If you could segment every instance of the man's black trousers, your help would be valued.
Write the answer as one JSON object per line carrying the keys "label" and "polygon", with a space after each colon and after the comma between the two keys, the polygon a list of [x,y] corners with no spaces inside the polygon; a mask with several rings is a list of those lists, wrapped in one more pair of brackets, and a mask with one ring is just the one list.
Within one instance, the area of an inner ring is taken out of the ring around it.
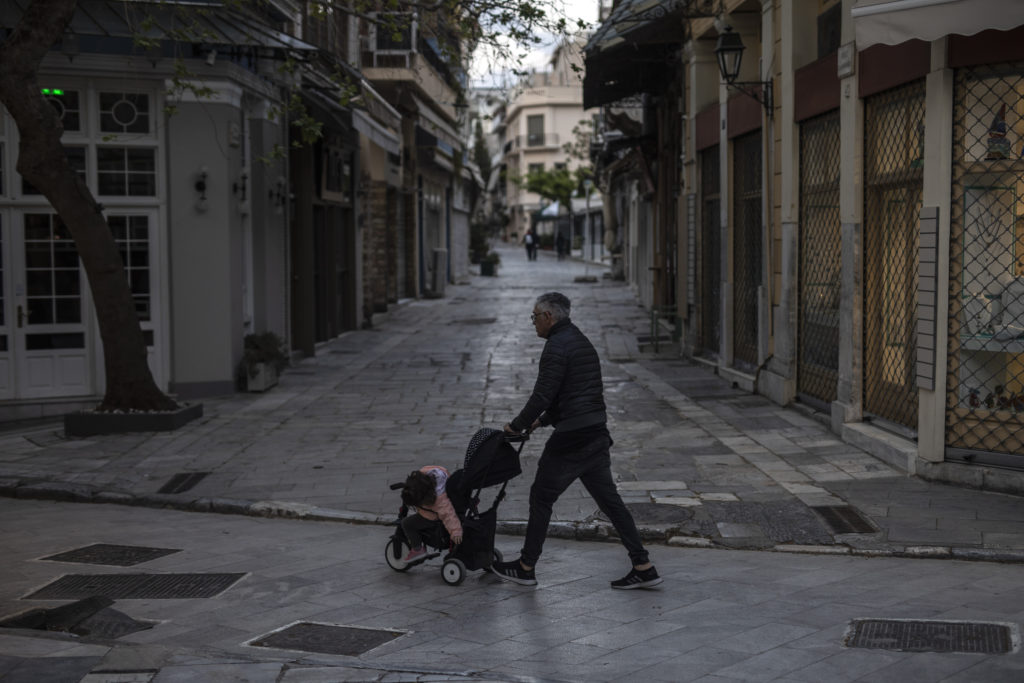
{"label": "man's black trousers", "polygon": [[529,500],[529,519],[521,559],[522,563],[532,567],[536,564],[541,554],[554,504],[560,496],[575,480],[579,479],[605,516],[611,521],[634,566],[646,563],[649,559],[631,514],[619,495],[611,473],[609,451],[612,441],[605,426],[600,424],[599,428],[588,428],[562,434],[557,432],[549,439],[541,456]]}

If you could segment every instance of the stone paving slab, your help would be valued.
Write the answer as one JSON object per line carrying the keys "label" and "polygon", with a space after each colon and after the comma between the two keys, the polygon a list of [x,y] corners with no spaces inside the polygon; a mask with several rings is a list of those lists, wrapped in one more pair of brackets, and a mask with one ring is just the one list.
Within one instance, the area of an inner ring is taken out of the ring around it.
{"label": "stone paving slab", "polygon": [[[279,385],[266,394],[237,394],[204,401],[204,416],[175,432],[68,438],[54,425],[36,424],[0,434],[0,496],[103,502],[303,519],[388,523],[399,505],[388,485],[425,463],[459,467],[469,438],[479,427],[499,427],[522,407],[533,384],[541,344],[528,320],[533,300],[541,291],[561,290],[573,300],[573,320],[592,338],[602,357],[613,447],[613,470],[648,540],[701,539],[727,547],[768,548],[801,545],[810,552],[837,545],[859,553],[917,554],[931,546],[934,556],[1024,560],[1024,498],[964,489],[911,478],[843,440],[813,416],[738,390],[704,364],[683,358],[667,343],[658,354],[640,341],[650,321],[627,285],[604,278],[585,284],[574,280],[586,267],[577,261],[525,260],[518,251],[498,245],[503,259],[498,276],[453,286],[445,299],[402,302],[377,320],[373,329],[345,333],[284,373]],[[807,509],[805,531],[781,540],[769,514],[773,505],[850,505],[870,517],[878,532],[856,536],[831,534]],[[569,489],[554,510],[555,533],[562,537],[609,538],[592,500],[578,483]],[[504,532],[520,533],[528,513],[528,489],[545,434],[540,434],[523,449],[524,476],[512,481],[499,514]],[[175,474],[209,472],[193,489],[173,495],[158,491]],[[656,506],[671,506],[688,513],[680,523],[664,523]],[[722,535],[720,524],[748,523],[750,536]],[[737,523],[735,509],[763,505],[766,513]]]}

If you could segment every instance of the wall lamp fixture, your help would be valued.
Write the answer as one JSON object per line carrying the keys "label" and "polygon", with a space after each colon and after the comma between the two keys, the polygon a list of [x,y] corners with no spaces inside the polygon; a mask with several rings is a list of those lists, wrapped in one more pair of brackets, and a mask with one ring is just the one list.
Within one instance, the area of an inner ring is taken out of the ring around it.
{"label": "wall lamp fixture", "polygon": [[239,200],[244,202],[246,200],[247,188],[247,183],[248,177],[247,173],[243,172],[240,177],[239,181],[234,182],[232,188],[235,194],[240,194]]}
{"label": "wall lamp fixture", "polygon": [[771,79],[764,81],[750,81],[740,82],[736,80],[739,74],[744,46],[740,35],[733,32],[732,27],[726,26],[719,35],[715,49],[721,76],[728,86],[740,91],[755,99],[762,104],[768,117],[772,118],[773,108],[773,85]]}
{"label": "wall lamp fixture", "polygon": [[200,169],[198,177],[194,184],[194,189],[199,195],[196,200],[195,206],[197,211],[205,211],[207,207],[207,200],[206,193],[207,187],[208,169],[204,164]]}

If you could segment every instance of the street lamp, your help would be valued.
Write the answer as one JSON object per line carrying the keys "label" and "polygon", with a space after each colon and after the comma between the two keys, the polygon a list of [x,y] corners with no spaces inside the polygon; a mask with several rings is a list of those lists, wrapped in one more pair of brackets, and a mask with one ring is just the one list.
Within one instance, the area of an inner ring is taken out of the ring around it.
{"label": "street lamp", "polygon": [[772,118],[773,104],[773,97],[772,80],[739,82],[735,80],[739,74],[744,46],[741,37],[738,33],[734,33],[732,27],[726,26],[719,35],[715,50],[721,76],[728,86],[746,94],[762,104],[768,117]]}

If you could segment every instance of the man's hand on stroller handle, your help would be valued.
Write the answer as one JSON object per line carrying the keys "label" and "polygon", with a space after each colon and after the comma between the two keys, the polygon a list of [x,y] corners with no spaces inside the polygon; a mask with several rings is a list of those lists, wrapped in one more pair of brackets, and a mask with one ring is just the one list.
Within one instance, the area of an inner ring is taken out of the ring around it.
{"label": "man's hand on stroller handle", "polygon": [[527,436],[537,429],[541,426],[540,420],[536,419],[529,428],[521,432],[515,430],[510,423],[506,423],[503,429],[506,434],[520,436]]}

